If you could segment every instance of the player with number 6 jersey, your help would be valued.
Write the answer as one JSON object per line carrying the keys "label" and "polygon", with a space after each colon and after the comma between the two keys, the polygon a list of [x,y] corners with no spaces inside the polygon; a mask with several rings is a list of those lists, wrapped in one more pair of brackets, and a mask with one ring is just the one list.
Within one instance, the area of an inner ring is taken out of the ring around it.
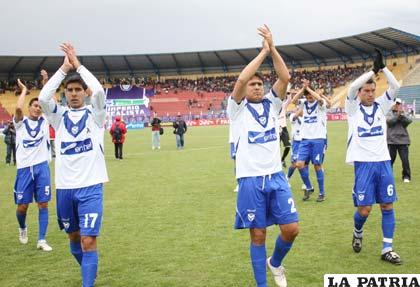
{"label": "player with number 6 jersey", "polygon": [[[387,143],[386,130],[387,132],[386,115],[392,106],[399,87],[399,84],[392,73],[385,67],[381,53],[378,49],[373,69],[357,78],[350,86],[345,104],[345,108],[348,115],[348,122],[349,130],[348,134],[346,162],[354,165],[355,181],[353,191],[354,204],[357,209],[354,214],[354,228],[352,244],[353,250],[357,253],[362,250],[363,227],[372,209],[373,203],[379,203],[382,214],[382,222],[383,242],[381,256],[382,260],[395,264],[402,264],[401,258],[393,249],[393,238],[395,227],[395,218],[393,203],[396,199],[395,185]],[[377,74],[381,69],[388,81],[389,87],[382,96],[375,98],[376,83],[372,79],[373,75]]]}

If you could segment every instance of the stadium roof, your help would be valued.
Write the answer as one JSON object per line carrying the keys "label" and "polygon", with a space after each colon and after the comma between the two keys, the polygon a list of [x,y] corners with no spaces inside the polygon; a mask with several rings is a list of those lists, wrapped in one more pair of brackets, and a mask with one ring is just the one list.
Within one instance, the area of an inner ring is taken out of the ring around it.
{"label": "stadium roof", "polygon": [[[239,70],[258,54],[260,48],[178,53],[98,56],[79,56],[81,62],[97,75],[106,75],[110,77],[124,75],[140,76],[153,74],[164,75],[222,72],[233,72]],[[381,49],[386,57],[397,57],[420,54],[420,36],[389,27],[356,35],[316,42],[280,46],[276,46],[289,67],[295,68],[347,64],[366,61],[372,59],[375,46]],[[0,56],[0,78],[13,78],[17,76],[28,77],[38,76],[40,70],[55,71],[61,64],[63,58],[58,56]],[[268,58],[263,65],[266,69],[272,67],[272,61]]]}

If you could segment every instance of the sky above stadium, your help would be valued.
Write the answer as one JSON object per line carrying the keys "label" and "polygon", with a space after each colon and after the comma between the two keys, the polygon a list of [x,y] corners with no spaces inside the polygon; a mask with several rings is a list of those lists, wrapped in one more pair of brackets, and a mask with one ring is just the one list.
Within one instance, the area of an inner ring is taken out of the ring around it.
{"label": "sky above stadium", "polygon": [[72,42],[80,55],[110,55],[183,52],[246,48],[259,46],[261,41],[255,29],[265,23],[271,28],[276,45],[281,45],[317,41],[352,35],[387,27],[391,27],[415,34],[420,35],[420,0],[397,1],[393,0],[354,0],[350,1],[324,0],[313,1],[307,0],[163,0],[73,0],[69,1],[49,0],[30,1],[24,0],[1,1],[6,3],[0,11],[0,55],[62,55],[58,48],[60,42],[67,41]]}

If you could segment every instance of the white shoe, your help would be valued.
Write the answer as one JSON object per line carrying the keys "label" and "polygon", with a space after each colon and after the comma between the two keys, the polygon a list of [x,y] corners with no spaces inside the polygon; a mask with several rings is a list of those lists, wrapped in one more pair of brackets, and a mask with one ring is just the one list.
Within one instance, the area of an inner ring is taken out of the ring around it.
{"label": "white shoe", "polygon": [[19,228],[19,240],[21,244],[26,244],[28,243],[27,228],[27,227],[23,228]]}
{"label": "white shoe", "polygon": [[155,147],[153,145],[152,150],[155,150]]}
{"label": "white shoe", "polygon": [[52,251],[52,247],[47,244],[46,240],[38,240],[37,247],[37,249],[40,249],[44,251]]}
{"label": "white shoe", "polygon": [[410,181],[410,179],[406,178],[402,181],[405,183],[409,183]]}
{"label": "white shoe", "polygon": [[274,280],[277,286],[282,287],[287,287],[287,283],[285,273],[285,268],[282,266],[277,267],[273,267],[270,262],[271,258],[270,256],[267,260],[267,265],[269,268],[274,277]]}
{"label": "white shoe", "polygon": [[159,151],[160,150],[160,146],[158,146]]}
{"label": "white shoe", "polygon": [[239,185],[236,185],[235,189],[232,191],[237,193],[239,189]]}

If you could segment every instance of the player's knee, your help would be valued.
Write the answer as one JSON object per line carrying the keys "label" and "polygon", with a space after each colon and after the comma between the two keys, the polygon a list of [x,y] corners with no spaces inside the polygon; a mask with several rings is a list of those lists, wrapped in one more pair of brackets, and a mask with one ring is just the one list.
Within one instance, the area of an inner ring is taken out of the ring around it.
{"label": "player's knee", "polygon": [[17,208],[18,213],[22,214],[26,214],[27,213],[28,205],[29,204],[19,204]]}
{"label": "player's knee", "polygon": [[364,207],[359,207],[358,209],[358,213],[362,216],[364,217],[368,217],[370,213],[371,209],[371,207],[369,206],[362,206]]}
{"label": "player's knee", "polygon": [[89,251],[96,250],[96,237],[90,236],[82,236],[81,239],[82,250],[85,251]]}
{"label": "player's knee", "polygon": [[384,203],[380,204],[381,211],[382,210],[392,210],[393,208],[393,204],[391,203]]}
{"label": "player's knee", "polygon": [[48,202],[40,202],[39,201],[38,206],[39,209],[43,209],[48,208]]}
{"label": "player's knee", "polygon": [[78,231],[70,233],[68,235],[70,241],[75,242],[79,242],[81,241],[80,232]]}
{"label": "player's knee", "polygon": [[281,233],[282,237],[285,241],[292,242],[296,238],[299,233],[299,227],[298,223],[292,223],[285,226],[282,228],[281,229]]}
{"label": "player's knee", "polygon": [[298,169],[301,169],[305,167],[303,166],[305,166],[303,161],[297,161],[295,164]]}
{"label": "player's knee", "polygon": [[320,164],[316,164],[315,163],[314,168],[316,171],[322,170],[322,165]]}
{"label": "player's knee", "polygon": [[252,244],[257,245],[262,245],[265,243],[266,235],[266,230],[264,229],[260,229],[254,228],[250,230],[251,238],[251,240]]}

